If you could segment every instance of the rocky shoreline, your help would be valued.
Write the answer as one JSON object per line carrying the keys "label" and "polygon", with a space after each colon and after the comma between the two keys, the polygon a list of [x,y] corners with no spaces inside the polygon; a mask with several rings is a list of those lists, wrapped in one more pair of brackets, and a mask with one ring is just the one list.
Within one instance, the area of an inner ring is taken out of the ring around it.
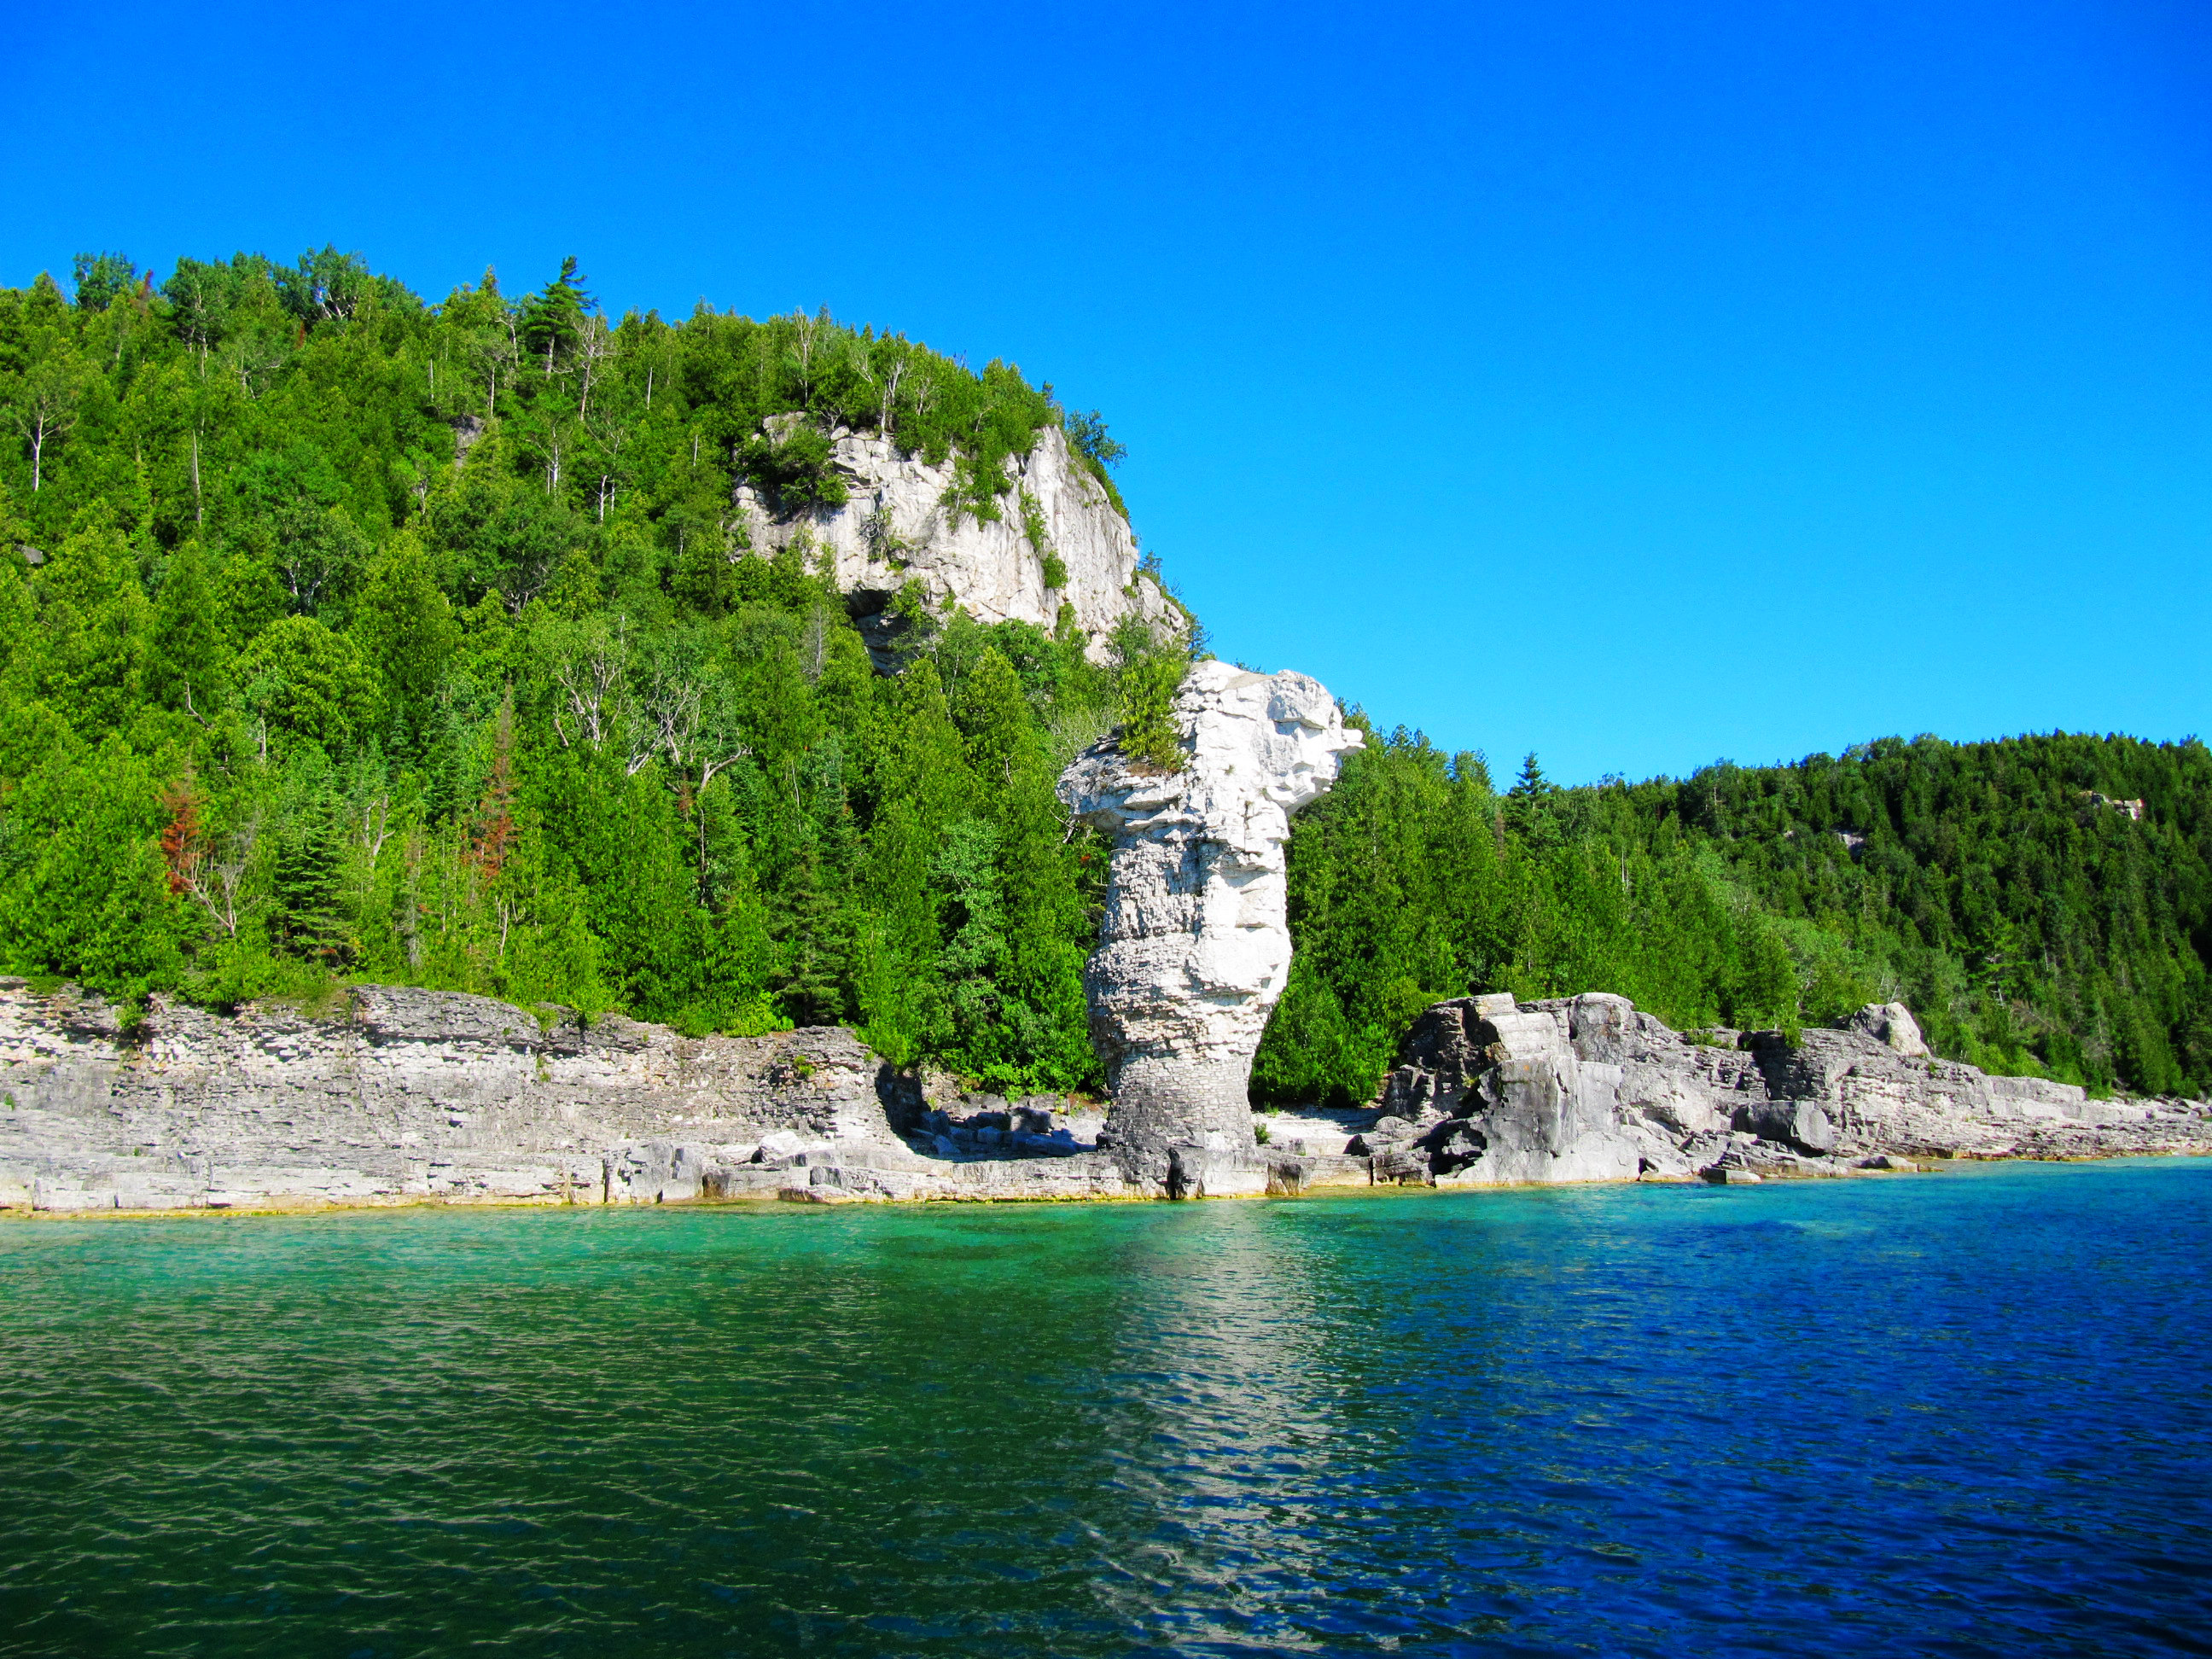
{"label": "rocky shoreline", "polygon": [[1451,1186],[1616,1180],[1729,1182],[1897,1170],[1964,1160],[2087,1158],[2212,1152],[2212,1114],[2201,1101],[2093,1102],[2082,1088],[2040,1079],[1996,1076],[1930,1054],[1910,1012],[1900,1004],[1869,1005],[1837,1030],[1675,1032],[1620,995],[1589,994],[1522,1006],[1505,994],[1452,1000],[1431,1006],[1411,1030],[1382,1091],[1378,1117],[1356,1148],[1398,1178]]}
{"label": "rocky shoreline", "polygon": [[1904,1006],[1870,1006],[1838,1030],[1676,1033],[1622,997],[1595,994],[1522,1005],[1506,994],[1442,1000],[1417,1019],[1376,1098],[1364,1111],[1253,1115],[1246,1093],[1253,1057],[1291,961],[1284,873],[1292,815],[1327,790],[1360,738],[1317,681],[1195,663],[1176,697],[1182,765],[1170,772],[1100,742],[1062,774],[1062,803],[1114,843],[1099,945],[1085,974],[1092,1032],[1112,1104],[1056,1097],[1006,1101],[890,1066],[845,1027],[809,1027],[762,1038],[694,1037],[616,1015],[588,1023],[565,1008],[530,1011],[483,997],[373,984],[334,990],[327,1007],[248,1006],[226,1016],[157,996],[127,1028],[114,1008],[69,988],[0,978],[0,1213],[180,1213],[441,1203],[541,1205],[1168,1199],[1295,1194],[1322,1187],[1491,1186],[1613,1181],[1735,1181],[1905,1171],[1936,1161],[2212,1152],[2212,1120],[2202,1102],[2091,1102],[2079,1087],[1998,1077],[1931,1055]]}
{"label": "rocky shoreline", "polygon": [[[779,1200],[788,1201],[1142,1198],[1163,1195],[1097,1145],[1103,1119],[1093,1104],[1055,1097],[1011,1103],[896,1071],[842,1027],[805,1028],[760,1039],[694,1038],[614,1015],[589,1024],[565,1009],[535,1013],[486,998],[392,987],[355,987],[325,1010],[251,1005],[228,1017],[155,997],[141,1024],[125,1030],[112,1006],[66,986],[45,990],[0,979],[0,1212],[19,1214],[156,1213],[364,1207],[406,1204],[611,1205]],[[1253,1191],[1356,1171],[1352,1158],[1255,1159]]]}
{"label": "rocky shoreline", "polygon": [[696,1038],[615,1016],[588,1024],[565,1010],[532,1012],[485,998],[389,987],[356,987],[325,1010],[251,1006],[229,1017],[156,998],[136,1028],[96,998],[0,979],[0,1212],[22,1216],[240,1212],[393,1206],[1117,1200],[1297,1194],[1321,1188],[1793,1178],[1905,1170],[1939,1160],[2212,1152],[2212,1122],[2196,1103],[2092,1102],[2057,1084],[2001,1079],[1917,1053],[1905,1026],[1806,1032],[1794,1047],[1771,1033],[1678,1035],[1614,996],[1521,1006],[1495,996],[1440,1003],[1419,1022],[1376,1105],[1364,1112],[1261,1115],[1267,1143],[1244,1149],[1173,1148],[1163,1169],[1114,1147],[1095,1103],[1054,1096],[1006,1101],[890,1067],[843,1027],[809,1028],[757,1039]]}

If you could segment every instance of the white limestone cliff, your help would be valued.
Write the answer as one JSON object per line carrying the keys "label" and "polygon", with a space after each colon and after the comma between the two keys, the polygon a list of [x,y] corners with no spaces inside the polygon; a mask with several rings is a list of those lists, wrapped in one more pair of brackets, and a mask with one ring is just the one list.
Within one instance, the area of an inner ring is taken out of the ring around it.
{"label": "white limestone cliff", "polygon": [[[938,466],[881,437],[839,427],[830,433],[834,465],[845,483],[848,500],[842,506],[782,514],[749,483],[738,485],[734,502],[744,513],[755,554],[767,556],[804,538],[812,557],[826,554],[836,580],[874,649],[885,652],[892,642],[888,605],[908,582],[919,583],[934,608],[957,605],[984,624],[1018,619],[1052,631],[1066,603],[1100,657],[1115,627],[1133,615],[1164,629],[1182,623],[1155,578],[1139,569],[1139,555],[1129,526],[1054,426],[1040,430],[1031,453],[1012,461],[997,521],[981,520],[949,504],[956,477],[951,459]],[[1044,533],[1043,549],[1032,544],[1022,498],[1032,500]],[[800,416],[782,415],[766,422],[770,437],[781,438]],[[1048,581],[1047,552],[1058,559],[1066,574],[1060,586]]]}
{"label": "white limestone cliff", "polygon": [[1113,1104],[1102,1143],[1155,1163],[1175,1147],[1236,1155],[1255,1146],[1247,1091],[1251,1062],[1272,1008],[1282,994],[1292,951],[1286,920],[1285,850],[1291,816],[1334,784],[1342,754],[1362,744],[1321,684],[1295,672],[1263,675],[1215,661],[1194,665],[1176,699],[1185,766],[1169,776],[1132,763],[1110,739],[1085,751],[1063,774],[1059,792],[1073,813],[1115,842],[1100,945],[1085,969],[1093,1036],[1107,1067]]}

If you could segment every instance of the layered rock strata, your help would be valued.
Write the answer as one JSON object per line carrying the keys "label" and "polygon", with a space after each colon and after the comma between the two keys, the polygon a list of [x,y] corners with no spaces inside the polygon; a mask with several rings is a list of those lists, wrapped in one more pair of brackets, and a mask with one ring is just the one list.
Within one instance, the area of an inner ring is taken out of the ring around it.
{"label": "layered rock strata", "polygon": [[[560,1009],[537,1014],[486,998],[384,987],[355,988],[325,1010],[252,1005],[228,1017],[155,998],[142,1024],[126,1030],[100,1000],[0,979],[0,1211],[65,1213],[276,1210],[428,1203],[602,1205],[770,1200],[1127,1199],[1159,1196],[1092,1143],[1099,1119],[1059,1096],[1016,1101],[963,1094],[890,1068],[843,1027],[811,1028],[757,1039],[695,1038],[613,1015],[590,1024]],[[1317,1178],[1365,1182],[1365,1166],[1346,1158],[1277,1158],[1261,1184],[1295,1192]]]}
{"label": "layered rock strata", "polygon": [[1540,1183],[1638,1178],[1729,1180],[1907,1167],[1934,1159],[2096,1157],[2212,1149],[2212,1127],[2201,1103],[2091,1102],[2081,1089],[2043,1079],[1996,1077],[1931,1055],[1911,1013],[1900,1004],[1869,1006],[1837,1030],[1806,1030],[1794,1043],[1779,1032],[1678,1034],[1620,996],[1594,994],[1521,1006],[1506,994],[1452,1000],[1431,1006],[1413,1027],[1379,1095],[1376,1118],[1348,1149],[1369,1158],[1376,1180],[1458,1184]]}
{"label": "layered rock strata", "polygon": [[2185,1103],[2098,1102],[2045,1080],[1993,1078],[1858,1031],[1809,1032],[1793,1048],[1775,1034],[1677,1036],[1618,998],[1587,997],[1525,1006],[1492,998],[1443,1004],[1423,1017],[1376,1114],[1274,1119],[1276,1145],[1212,1152],[1187,1141],[1148,1161],[1094,1143],[1100,1120],[1080,1102],[975,1096],[891,1070],[843,1028],[812,1028],[758,1039],[697,1039],[613,1017],[589,1026],[559,1010],[540,1017],[486,998],[362,987],[326,1011],[252,1006],[228,1017],[158,1001],[130,1031],[99,1001],[0,980],[0,1209],[58,1213],[278,1209],[421,1203],[617,1205],[744,1200],[1115,1199],[1300,1192],[1316,1186],[1414,1182],[1455,1185],[1627,1178],[1742,1180],[1900,1168],[1937,1158],[2082,1157],[2212,1149],[2212,1123]]}
{"label": "layered rock strata", "polygon": [[[990,520],[957,507],[954,462],[934,465],[885,439],[838,428],[831,431],[832,464],[845,483],[848,499],[841,507],[786,509],[745,483],[734,491],[756,554],[766,556],[797,543],[829,568],[879,661],[887,664],[896,653],[897,628],[889,606],[910,583],[938,610],[957,605],[985,624],[1016,619],[1053,631],[1066,605],[1098,658],[1116,625],[1131,616],[1166,631],[1182,622],[1155,578],[1144,569],[1130,526],[1054,426],[1040,431],[1030,454],[1010,461],[1006,489]],[[781,441],[800,416],[779,416],[767,422],[769,437]]]}
{"label": "layered rock strata", "polygon": [[126,1031],[103,1002],[0,981],[0,1203],[60,1210],[256,1207],[420,1201],[648,1202],[699,1196],[712,1169],[745,1162],[767,1185],[779,1153],[842,1146],[897,1146],[889,1115],[902,1104],[902,1081],[842,1028],[801,1030],[761,1041],[697,1040],[614,1016],[588,1025],[565,1010],[541,1018],[492,999],[385,987],[358,988],[324,1012],[252,1006],[229,1018],[156,998],[142,1025]]}
{"label": "layered rock strata", "polygon": [[1114,842],[1100,944],[1085,969],[1092,1036],[1107,1071],[1112,1105],[1100,1143],[1124,1158],[1133,1181],[1157,1182],[1171,1194],[1257,1190],[1267,1181],[1266,1160],[1257,1158],[1247,1091],[1253,1054],[1285,981],[1292,949],[1286,921],[1285,853],[1291,816],[1331,787],[1343,753],[1361,744],[1324,687],[1302,673],[1258,674],[1217,661],[1194,664],[1176,698],[1184,764],[1170,775],[1130,760],[1111,739],[1080,755],[1062,776],[1059,793],[1073,814]]}

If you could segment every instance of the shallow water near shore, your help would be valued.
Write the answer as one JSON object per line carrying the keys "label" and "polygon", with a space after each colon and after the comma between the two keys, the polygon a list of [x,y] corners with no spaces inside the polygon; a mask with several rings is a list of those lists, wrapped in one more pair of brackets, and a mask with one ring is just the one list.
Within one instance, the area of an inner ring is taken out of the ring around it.
{"label": "shallow water near shore", "polygon": [[0,1229],[0,1655],[755,1654],[2202,1652],[2212,1568],[2212,1429],[2207,1423],[2212,1161],[2166,1161],[1725,1188],[1613,1188],[1182,1205],[367,1213],[202,1222],[45,1223]]}

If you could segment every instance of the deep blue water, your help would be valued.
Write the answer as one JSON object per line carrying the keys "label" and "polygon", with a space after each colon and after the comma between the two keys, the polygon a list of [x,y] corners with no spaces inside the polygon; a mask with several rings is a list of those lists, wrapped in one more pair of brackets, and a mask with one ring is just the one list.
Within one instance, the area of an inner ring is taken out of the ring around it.
{"label": "deep blue water", "polygon": [[0,1655],[923,1654],[2134,1654],[2212,1651],[2211,1162],[2056,1167],[1733,1188],[1624,1188],[1153,1206],[466,1212],[0,1225]]}

